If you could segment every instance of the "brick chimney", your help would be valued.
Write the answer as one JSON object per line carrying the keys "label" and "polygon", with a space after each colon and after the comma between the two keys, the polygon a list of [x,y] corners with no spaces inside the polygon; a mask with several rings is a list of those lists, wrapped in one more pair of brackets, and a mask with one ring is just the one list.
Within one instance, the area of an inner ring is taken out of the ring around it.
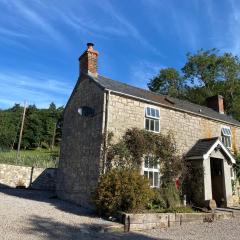
{"label": "brick chimney", "polygon": [[215,95],[217,96],[213,96],[206,99],[207,106],[210,108],[211,108],[216,111],[222,114],[224,114],[224,101],[223,96],[219,95]]}
{"label": "brick chimney", "polygon": [[79,57],[80,67],[80,77],[82,74],[83,73],[97,76],[97,63],[98,55],[99,53],[93,49],[94,44],[92,43],[87,43],[87,50]]}

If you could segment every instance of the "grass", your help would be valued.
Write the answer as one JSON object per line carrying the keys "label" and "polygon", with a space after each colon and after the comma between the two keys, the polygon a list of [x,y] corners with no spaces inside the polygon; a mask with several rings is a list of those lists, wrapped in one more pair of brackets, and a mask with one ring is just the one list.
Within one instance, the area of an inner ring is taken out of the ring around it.
{"label": "grass", "polygon": [[8,151],[1,151],[0,154],[0,163],[16,165],[28,166],[41,167],[47,168],[48,167],[56,167],[57,162],[55,157],[58,157],[59,148],[58,150],[57,148],[52,151],[47,149],[26,150],[21,150],[20,153],[20,157],[17,162],[17,152],[16,150]]}
{"label": "grass", "polygon": [[200,212],[196,210],[189,206],[183,206],[181,207],[170,208],[162,209],[150,209],[146,212],[155,213],[193,213]]}

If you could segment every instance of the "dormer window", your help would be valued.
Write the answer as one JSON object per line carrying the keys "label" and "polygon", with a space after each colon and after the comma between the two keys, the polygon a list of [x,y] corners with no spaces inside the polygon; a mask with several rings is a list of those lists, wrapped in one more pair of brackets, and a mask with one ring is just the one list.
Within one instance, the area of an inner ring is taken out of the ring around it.
{"label": "dormer window", "polygon": [[232,135],[230,127],[228,127],[224,126],[223,128],[222,126],[222,132],[221,130],[222,136],[222,141],[224,145],[228,148],[231,148],[232,146]]}
{"label": "dormer window", "polygon": [[146,130],[159,133],[160,131],[160,123],[159,125],[160,113],[159,108],[153,107],[146,107],[145,110],[145,128]]}

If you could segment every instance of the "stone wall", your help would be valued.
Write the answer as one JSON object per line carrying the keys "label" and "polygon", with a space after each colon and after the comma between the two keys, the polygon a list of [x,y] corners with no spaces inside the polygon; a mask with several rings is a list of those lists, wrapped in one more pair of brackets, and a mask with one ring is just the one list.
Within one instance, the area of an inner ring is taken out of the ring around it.
{"label": "stone wall", "polygon": [[27,187],[25,188],[31,187],[32,189],[45,190],[54,190],[55,188],[55,172],[56,170],[52,168],[51,169],[39,168],[22,166],[18,166],[5,164],[0,164],[0,188],[11,187]]}
{"label": "stone wall", "polygon": [[[104,102],[104,91],[92,81],[87,78],[79,80],[65,109],[64,118],[61,149],[59,162],[57,188],[57,193],[59,197],[76,203],[86,207],[91,207],[90,203],[90,199],[92,192],[95,188],[99,178],[101,168],[100,163],[101,148],[102,138]],[[95,112],[94,116],[90,117],[79,116],[78,109],[79,108],[84,106],[91,107]]]}
{"label": "stone wall", "polygon": [[216,212],[214,213],[155,213],[133,214],[124,214],[123,216],[119,216],[120,221],[125,225],[125,231],[137,231],[155,229],[159,228],[159,229],[163,228],[165,229],[169,227],[175,226],[179,226],[187,224],[199,224],[210,221],[219,220],[229,219],[233,217],[233,212]]}
{"label": "stone wall", "polygon": [[[198,140],[203,138],[220,137],[221,135],[221,127],[226,125],[231,127],[233,139],[232,138],[233,148],[234,151],[239,151],[240,145],[240,129],[232,125],[229,125],[202,117],[178,111],[163,107],[159,107],[160,109],[160,132],[165,133],[169,132],[169,131],[173,133],[175,137],[177,146],[180,154],[185,154]],[[128,97],[122,96],[112,93],[110,97],[109,105],[109,109],[108,130],[114,133],[115,139],[116,141],[125,133],[126,129],[134,127],[140,128],[144,128],[145,111],[145,107],[153,105]]]}

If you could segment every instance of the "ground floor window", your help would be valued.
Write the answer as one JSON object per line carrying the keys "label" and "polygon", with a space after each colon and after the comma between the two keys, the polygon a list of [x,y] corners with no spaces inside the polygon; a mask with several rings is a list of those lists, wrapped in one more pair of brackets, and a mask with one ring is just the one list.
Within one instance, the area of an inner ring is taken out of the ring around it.
{"label": "ground floor window", "polygon": [[159,169],[160,171],[159,164],[154,158],[150,156],[146,156],[144,160],[144,165],[143,169],[144,171],[144,176],[149,179],[150,185],[152,187],[159,188],[160,186],[160,176]]}

